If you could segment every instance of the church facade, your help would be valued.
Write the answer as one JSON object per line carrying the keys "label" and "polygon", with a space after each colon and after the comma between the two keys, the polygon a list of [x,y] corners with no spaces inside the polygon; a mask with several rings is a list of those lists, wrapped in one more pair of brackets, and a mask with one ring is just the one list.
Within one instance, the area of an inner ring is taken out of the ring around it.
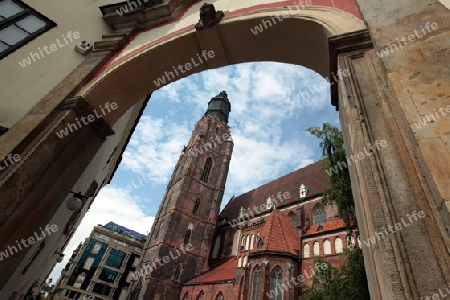
{"label": "church facade", "polygon": [[160,258],[189,244],[192,249],[179,258],[170,261],[161,268],[152,269],[133,284],[129,299],[195,299],[199,300],[248,299],[297,299],[300,293],[299,283],[308,284],[314,274],[328,265],[315,263],[315,257],[321,257],[337,268],[344,263],[346,258],[344,250],[349,247],[344,222],[338,216],[337,208],[333,206],[323,206],[320,202],[322,193],[330,182],[324,171],[322,160],[295,171],[230,200],[223,210],[219,213],[233,148],[230,129],[227,124],[231,106],[226,93],[222,92],[208,103],[208,110],[196,125],[188,144],[183,150],[169,183],[145,246],[141,266],[154,264]]}

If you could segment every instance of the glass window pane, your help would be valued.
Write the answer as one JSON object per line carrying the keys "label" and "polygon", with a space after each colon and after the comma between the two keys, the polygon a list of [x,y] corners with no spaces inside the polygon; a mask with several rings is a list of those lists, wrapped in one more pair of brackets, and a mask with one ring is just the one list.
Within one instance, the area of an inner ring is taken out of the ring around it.
{"label": "glass window pane", "polygon": [[4,42],[9,45],[14,45],[24,39],[28,36],[28,34],[16,26],[15,25],[11,25],[1,30],[0,31],[0,40]]}
{"label": "glass window pane", "polygon": [[24,10],[23,8],[12,1],[10,0],[0,1],[0,15],[6,18],[10,17]]}
{"label": "glass window pane", "polygon": [[0,53],[9,48],[9,47],[2,43],[0,43]]}
{"label": "glass window pane", "polygon": [[15,23],[18,25],[22,28],[31,33],[38,31],[40,29],[45,27],[46,25],[46,23],[42,20],[33,15],[30,15]]}

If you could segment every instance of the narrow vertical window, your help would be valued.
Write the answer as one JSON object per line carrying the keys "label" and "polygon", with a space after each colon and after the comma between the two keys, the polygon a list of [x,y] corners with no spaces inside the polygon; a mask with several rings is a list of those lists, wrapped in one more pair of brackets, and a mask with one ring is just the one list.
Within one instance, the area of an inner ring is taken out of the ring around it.
{"label": "narrow vertical window", "polygon": [[180,266],[178,266],[175,271],[174,275],[174,279],[177,280],[179,280],[180,276],[181,270]]}
{"label": "narrow vertical window", "polygon": [[186,232],[184,240],[184,245],[187,245],[189,243],[191,234],[192,231],[190,229]]}
{"label": "narrow vertical window", "polygon": [[256,266],[253,272],[253,277],[252,292],[252,296],[251,300],[259,300],[258,295],[258,289],[260,281],[261,272],[260,271],[260,267],[258,266]]}
{"label": "narrow vertical window", "polygon": [[276,291],[274,300],[282,300],[283,298],[283,291],[282,284],[283,280],[282,271],[280,267],[276,267],[272,272],[270,280],[270,290],[272,291]]}
{"label": "narrow vertical window", "polygon": [[198,213],[200,203],[200,199],[198,198],[197,198],[194,206],[193,213],[194,215]]}
{"label": "narrow vertical window", "polygon": [[208,182],[208,179],[212,165],[212,161],[211,157],[208,157],[205,163],[201,178],[201,181],[206,182]]}

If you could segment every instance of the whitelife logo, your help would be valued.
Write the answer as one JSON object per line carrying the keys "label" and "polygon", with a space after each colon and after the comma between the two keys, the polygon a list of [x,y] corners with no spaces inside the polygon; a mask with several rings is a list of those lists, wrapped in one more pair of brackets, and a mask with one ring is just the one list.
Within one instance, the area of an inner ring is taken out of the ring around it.
{"label": "whitelife logo", "polygon": [[383,49],[382,49],[376,53],[381,59],[385,56],[387,56],[391,53],[402,48],[402,43],[406,46],[410,44],[432,32],[432,30],[437,30],[439,27],[437,23],[435,22],[432,23],[428,22],[425,25],[425,29],[421,24],[420,27],[423,34],[423,35],[420,34],[417,29],[414,30],[414,34],[411,34],[407,36],[408,37],[403,36],[400,41],[398,38],[396,38],[397,42],[395,43],[389,43],[389,45]]}
{"label": "whitelife logo", "polygon": [[[68,38],[72,43],[75,39],[80,39],[80,33],[77,31],[73,32],[73,34],[70,30],[66,35],[66,37],[63,33],[62,37],[64,41],[64,43],[60,42],[59,38],[56,39],[56,44],[54,43],[49,46],[44,46],[43,48],[44,52],[48,55],[65,46],[69,44]],[[18,62],[22,68],[24,68],[29,65],[33,62],[42,58],[45,56],[43,52],[40,47],[38,47],[38,51],[39,53],[32,52],[31,51],[29,56],[21,61]]]}
{"label": "whitelife logo", "polygon": [[[103,105],[100,105],[100,109],[103,115],[99,115],[96,109],[94,109],[94,114],[91,114],[86,117],[82,116],[80,119],[76,118],[76,124],[74,123],[69,123],[66,127],[62,129],[58,132],[56,132],[56,135],[61,139],[69,134],[69,129],[71,133],[96,120],[101,118],[112,111],[118,108],[118,106],[116,102],[112,102],[110,105],[110,102],[106,102],[108,103],[105,103],[105,108],[107,111],[106,113],[102,106]],[[79,122],[81,121],[84,125],[83,125]]]}
{"label": "whitelife logo", "polygon": [[[21,158],[19,154],[9,154],[7,157],[3,158],[0,162],[0,170],[3,170],[15,163],[20,161]],[[2,166],[3,165],[5,166]]]}
{"label": "whitelife logo", "polygon": [[[42,240],[47,236],[44,232],[45,229],[49,237],[52,233],[58,232],[58,228],[56,224],[50,225],[47,224],[44,230],[40,228],[42,234],[41,238],[38,233],[34,231],[34,237],[32,236],[27,239],[27,240],[23,239],[22,238],[20,242],[16,239],[17,246],[8,246],[6,250],[0,252],[0,261],[9,257],[9,255],[13,256],[12,255],[22,250],[22,244],[24,249],[35,243]],[[17,248],[18,246],[19,250]],[[27,243],[28,240],[28,244]]]}
{"label": "whitelife logo", "polygon": [[[197,53],[198,64],[197,62],[196,64],[196,59],[195,58],[191,58],[192,65],[189,61],[183,65],[179,64],[176,68],[175,66],[172,67],[175,73],[175,74],[171,71],[165,71],[164,76],[160,77],[153,81],[156,86],[159,87],[167,82],[166,81],[166,77],[168,83],[172,78],[173,80],[180,76],[178,70],[183,74],[195,67],[199,66],[210,59],[215,57],[215,54],[213,50],[208,50],[210,51],[203,50],[202,54]],[[185,69],[182,68],[184,67]]]}
{"label": "whitelife logo", "polygon": [[[264,30],[277,24],[275,18],[277,18],[279,22],[283,21],[283,20],[288,18],[294,14],[292,10],[291,6],[288,6],[289,11],[285,14],[276,14],[275,16],[271,16],[269,20],[262,20],[260,24],[261,25],[255,26],[256,27],[250,29],[254,36],[255,35],[256,35],[263,32]],[[305,8],[305,6],[312,6],[312,0],[299,0],[297,5],[294,6],[298,12],[299,11]]]}

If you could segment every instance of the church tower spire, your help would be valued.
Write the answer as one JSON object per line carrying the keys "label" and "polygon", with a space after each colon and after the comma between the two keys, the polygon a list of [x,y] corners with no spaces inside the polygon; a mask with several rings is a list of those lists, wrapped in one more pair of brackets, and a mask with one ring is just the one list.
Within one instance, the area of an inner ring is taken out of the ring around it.
{"label": "church tower spire", "polygon": [[145,246],[143,258],[140,266],[136,270],[144,275],[133,284],[133,291],[129,294],[136,299],[180,299],[181,284],[200,274],[208,269],[208,260],[210,256],[212,241],[223,195],[233,148],[233,142],[230,135],[230,129],[227,124],[231,105],[226,92],[222,92],[208,102],[208,109],[202,118],[196,124],[188,144],[183,150],[176,165],[164,195]]}

